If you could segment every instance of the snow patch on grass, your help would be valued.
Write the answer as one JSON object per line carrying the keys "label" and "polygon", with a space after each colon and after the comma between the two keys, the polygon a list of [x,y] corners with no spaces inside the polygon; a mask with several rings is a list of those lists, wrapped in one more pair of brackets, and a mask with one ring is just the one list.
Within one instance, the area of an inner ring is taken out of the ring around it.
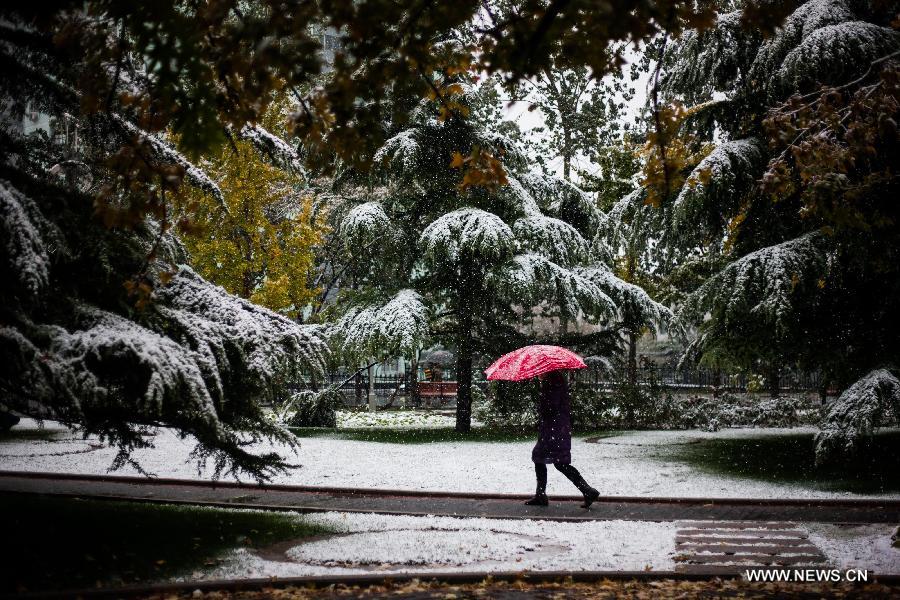
{"label": "snow patch on grass", "polygon": [[549,570],[673,570],[675,524],[631,521],[603,521],[576,523],[438,517],[398,516],[331,512],[304,516],[307,523],[324,526],[342,533],[336,536],[302,543],[287,550],[285,560],[266,560],[250,551],[242,549],[230,553],[219,567],[204,575],[211,578],[230,577],[260,577],[382,572]]}
{"label": "snow patch on grass", "polygon": [[337,411],[337,428],[436,428],[453,427],[455,423],[455,417],[439,413],[419,411],[377,412],[347,411]]}

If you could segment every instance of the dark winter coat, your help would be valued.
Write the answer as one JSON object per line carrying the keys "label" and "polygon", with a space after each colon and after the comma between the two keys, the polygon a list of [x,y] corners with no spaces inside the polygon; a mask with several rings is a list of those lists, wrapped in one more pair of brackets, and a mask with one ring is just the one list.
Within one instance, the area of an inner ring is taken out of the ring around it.
{"label": "dark winter coat", "polygon": [[558,373],[550,373],[541,383],[540,398],[538,408],[538,440],[532,452],[532,461],[536,463],[556,463],[571,464],[571,426],[570,403],[568,387],[565,377]]}

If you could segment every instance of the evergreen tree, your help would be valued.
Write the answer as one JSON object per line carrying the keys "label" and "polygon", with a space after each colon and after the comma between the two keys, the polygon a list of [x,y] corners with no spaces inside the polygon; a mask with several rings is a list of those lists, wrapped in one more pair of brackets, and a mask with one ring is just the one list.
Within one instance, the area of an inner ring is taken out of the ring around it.
{"label": "evergreen tree", "polygon": [[567,317],[583,315],[596,322],[613,320],[621,303],[629,300],[649,311],[662,311],[640,288],[623,283],[594,258],[590,242],[602,218],[589,196],[567,181],[529,170],[528,162],[511,139],[478,126],[479,119],[461,119],[457,112],[470,113],[477,97],[463,77],[443,75],[434,84],[453,105],[454,113],[441,112],[447,105],[432,98],[417,102],[411,122],[392,126],[388,141],[374,156],[376,166],[366,185],[346,186],[349,201],[339,227],[348,249],[356,290],[348,295],[350,307],[335,329],[342,339],[371,354],[373,345],[410,352],[428,336],[457,350],[457,430],[469,430],[473,360],[477,355],[496,356],[528,341],[516,330],[514,305],[527,308],[545,302]]}
{"label": "evergreen tree", "polygon": [[[249,116],[231,103],[248,101],[246,89],[232,91],[224,107],[206,102],[215,85],[210,81],[208,55],[197,53],[186,13],[168,14],[162,5],[134,7],[136,14],[115,14],[116,6],[65,5],[20,7],[0,18],[0,148],[0,245],[3,249],[0,333],[2,407],[30,417],[56,420],[119,447],[113,469],[128,463],[141,470],[130,456],[133,449],[153,446],[152,428],[166,425],[197,441],[193,457],[213,463],[214,475],[243,474],[262,479],[288,467],[286,456],[253,450],[252,443],[265,438],[296,448],[295,436],[266,417],[262,403],[274,397],[282,384],[321,368],[327,348],[319,331],[240,299],[201,278],[191,267],[175,230],[193,224],[194,213],[175,216],[188,188],[195,188],[205,204],[230,215],[228,199],[214,180],[170,144],[171,134],[195,151],[229,132],[244,153],[259,146],[274,163],[298,159],[291,146],[257,125],[240,123]],[[49,132],[24,128],[26,115],[41,112],[61,124]],[[216,109],[233,110],[226,124]]]}
{"label": "evergreen tree", "polygon": [[[717,358],[767,369],[770,389],[776,394],[780,369],[790,365],[821,370],[825,379],[846,390],[826,420],[818,440],[819,459],[859,443],[897,403],[896,377],[888,373],[897,360],[898,321],[891,308],[900,301],[900,273],[897,269],[898,228],[897,197],[897,82],[900,35],[889,26],[895,15],[885,6],[836,0],[811,0],[798,6],[771,35],[744,26],[741,12],[721,14],[712,28],[683,34],[665,58],[661,82],[663,98],[693,107],[658,110],[656,117],[669,125],[655,131],[655,153],[646,163],[647,192],[666,215],[668,246],[709,256],[717,271],[685,300],[682,313],[700,327],[692,348],[702,357]],[[716,146],[692,170],[688,161],[670,160],[676,144],[697,149],[713,138]]]}

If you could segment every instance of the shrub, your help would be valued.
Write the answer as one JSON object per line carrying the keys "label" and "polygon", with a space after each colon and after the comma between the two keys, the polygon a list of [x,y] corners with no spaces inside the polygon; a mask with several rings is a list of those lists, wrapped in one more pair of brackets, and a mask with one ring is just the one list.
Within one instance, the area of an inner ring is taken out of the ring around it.
{"label": "shrub", "polygon": [[571,396],[572,428],[581,429],[604,429],[613,428],[618,421],[619,409],[615,404],[610,394],[584,387],[574,387]]}
{"label": "shrub", "polygon": [[515,429],[535,426],[537,421],[536,407],[538,400],[539,387],[534,381],[514,382],[497,381],[489,383],[488,394],[481,392],[482,400],[477,402],[473,393],[473,417],[487,427],[499,429]]}
{"label": "shrub", "polygon": [[729,393],[717,399],[695,398],[680,402],[681,409],[673,425],[682,428],[696,428],[714,431],[724,427],[752,426],[757,427],[793,427],[801,425],[811,416],[815,417],[815,411],[810,412],[804,401],[798,398],[783,397],[759,401],[753,400],[741,400]]}
{"label": "shrub", "polygon": [[320,392],[306,391],[298,392],[292,396],[288,403],[280,412],[280,419],[287,425],[297,427],[325,427],[334,428],[337,424],[336,411],[342,400],[340,392],[334,388],[330,387]]}

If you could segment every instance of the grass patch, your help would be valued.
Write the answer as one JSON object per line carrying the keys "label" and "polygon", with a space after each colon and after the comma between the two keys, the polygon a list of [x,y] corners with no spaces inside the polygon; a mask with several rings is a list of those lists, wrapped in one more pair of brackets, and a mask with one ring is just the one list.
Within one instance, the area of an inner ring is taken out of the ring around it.
{"label": "grass patch", "polygon": [[37,427],[33,428],[24,428],[20,426],[14,426],[11,430],[0,432],[0,443],[7,442],[29,441],[33,440],[42,441],[52,441],[58,438],[72,437],[78,434],[63,430]]}
{"label": "grass patch", "polygon": [[868,448],[849,464],[816,467],[813,434],[806,433],[748,438],[705,439],[696,444],[678,446],[671,457],[708,472],[768,481],[797,484],[819,490],[861,493],[884,493],[900,491],[900,431],[878,433]]}
{"label": "grass patch", "polygon": [[327,529],[306,524],[292,514],[167,505],[72,499],[30,495],[0,494],[0,506],[5,557],[0,563],[0,594],[26,590],[41,590],[120,585],[164,579],[215,564],[218,556],[225,550],[236,547],[260,547],[285,540],[329,533]]}
{"label": "grass patch", "polygon": [[[302,438],[326,437],[344,440],[402,444],[420,444],[454,442],[526,442],[536,440],[537,431],[519,431],[478,428],[466,433],[458,433],[451,427],[445,428],[349,428],[343,429],[307,428],[290,428],[294,434]],[[608,437],[617,434],[606,432],[586,432],[572,433],[578,437]]]}

